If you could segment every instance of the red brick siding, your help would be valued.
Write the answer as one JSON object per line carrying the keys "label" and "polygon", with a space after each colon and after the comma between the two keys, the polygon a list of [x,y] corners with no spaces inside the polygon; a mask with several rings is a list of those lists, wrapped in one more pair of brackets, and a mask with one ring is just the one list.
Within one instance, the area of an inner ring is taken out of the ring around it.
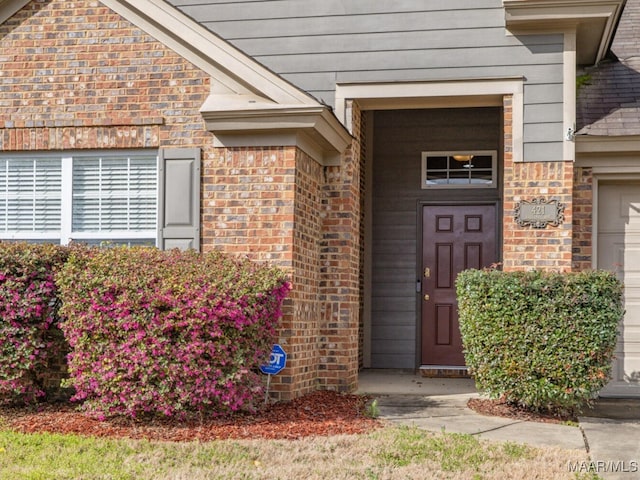
{"label": "red brick siding", "polygon": [[278,340],[288,354],[287,368],[272,379],[272,392],[275,397],[286,400],[317,389],[318,347],[319,326],[322,313],[319,296],[320,284],[320,233],[321,184],[323,180],[322,167],[302,151],[294,147],[272,147],[268,148],[241,148],[217,149],[212,158],[203,161],[203,213],[202,240],[203,250],[219,249],[280,266],[288,272],[292,285],[290,297],[286,301],[284,315],[280,325]]}
{"label": "red brick siding", "polygon": [[210,142],[211,134],[205,131],[199,109],[209,92],[209,77],[178,55],[96,1],[71,2],[35,0],[0,26],[0,58],[2,65],[0,72],[0,150],[88,149],[93,148],[126,148],[205,145]]}
{"label": "red brick siding", "polygon": [[353,103],[353,132],[354,140],[343,158],[340,166],[326,167],[326,182],[323,188],[323,235],[321,257],[323,276],[321,286],[322,298],[325,304],[325,313],[321,329],[319,379],[323,388],[348,391],[357,386],[358,358],[358,341],[360,318],[360,242],[361,238],[360,229],[361,214],[360,189],[361,157],[360,153],[359,132],[361,126],[359,109]]}
{"label": "red brick siding", "polygon": [[593,208],[593,177],[591,168],[576,168],[574,174],[574,198],[573,202],[574,206],[573,210],[574,214],[573,227],[573,269],[577,271],[582,271],[592,268],[592,258],[593,252],[592,248]]}
{"label": "red brick siding", "polygon": [[[534,269],[565,271],[571,271],[572,255],[573,188],[573,162],[539,162],[533,163],[513,161],[511,127],[512,116],[511,97],[506,97],[504,106],[505,126],[505,135],[503,211],[503,269],[508,270],[523,270]],[[564,222],[556,227],[548,226],[543,229],[537,229],[527,226],[522,228],[516,223],[514,214],[517,201],[530,200],[538,197],[557,200],[564,205]]]}
{"label": "red brick siding", "polygon": [[321,186],[324,181],[323,167],[303,152],[298,151],[296,159],[296,185],[293,251],[293,283],[294,289],[292,293],[293,307],[289,344],[296,363],[292,374],[295,380],[294,396],[317,389],[319,385],[318,372],[320,359],[319,338],[323,311],[320,294],[321,272],[321,256],[320,258],[322,220],[320,216],[322,196]]}
{"label": "red brick siding", "polygon": [[235,254],[245,255],[255,260],[266,261],[287,268],[291,268],[293,255],[293,241],[296,149],[292,147],[274,147],[270,148],[242,148],[216,149],[210,157],[203,159],[202,245],[204,250],[216,248]]}

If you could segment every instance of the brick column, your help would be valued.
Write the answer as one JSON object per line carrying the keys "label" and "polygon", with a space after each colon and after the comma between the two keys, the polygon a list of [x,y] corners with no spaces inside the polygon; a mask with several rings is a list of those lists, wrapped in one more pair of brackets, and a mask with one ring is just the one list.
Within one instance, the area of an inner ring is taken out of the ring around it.
{"label": "brick column", "polygon": [[[508,270],[524,270],[535,269],[565,271],[570,271],[572,267],[573,173],[573,162],[513,162],[512,149],[511,124],[512,105],[510,97],[506,97],[504,104],[505,131],[504,176],[503,247],[503,269]],[[557,200],[564,205],[564,222],[557,227],[548,226],[542,229],[537,229],[530,227],[520,227],[515,221],[514,209],[519,200],[531,200],[537,197]]]}
{"label": "brick column", "polygon": [[318,367],[320,359],[319,348],[319,331],[322,314],[322,307],[320,291],[321,264],[320,259],[321,229],[321,186],[324,180],[323,167],[303,152],[298,149],[296,158],[292,277],[293,289],[291,296],[292,306],[289,329],[280,333],[288,347],[288,352],[292,361],[290,374],[292,383],[288,393],[284,388],[282,398],[291,398],[316,390],[318,386]]}
{"label": "brick column", "polygon": [[593,210],[593,176],[591,168],[576,168],[574,174],[574,185],[573,200],[574,204],[573,213],[573,269],[577,271],[587,270],[592,268],[592,260],[593,250],[592,246]]}
{"label": "brick column", "polygon": [[285,303],[284,314],[279,326],[278,341],[288,354],[287,367],[272,379],[272,391],[275,398],[287,400],[315,390],[318,386],[317,375],[319,361],[318,342],[320,320],[322,316],[320,286],[321,185],[323,181],[323,167],[297,147],[280,147],[217,149],[212,157],[204,160],[203,179],[203,213],[202,240],[203,250],[218,249],[276,265],[287,271],[293,288]]}
{"label": "brick column", "polygon": [[229,253],[245,255],[254,260],[263,261],[288,269],[292,268],[295,185],[296,151],[295,147],[282,147],[260,148],[241,148],[215,149],[211,156],[203,159],[202,178],[202,244],[204,250],[218,248]]}
{"label": "brick column", "polygon": [[341,391],[351,391],[357,386],[360,307],[360,235],[361,208],[360,190],[361,160],[359,139],[361,126],[359,109],[353,103],[353,141],[351,146],[343,157],[341,166],[326,167],[326,182],[323,189],[322,236],[321,262],[322,267],[321,296],[325,308],[323,321],[320,331],[320,355],[319,378],[320,384],[323,388]]}

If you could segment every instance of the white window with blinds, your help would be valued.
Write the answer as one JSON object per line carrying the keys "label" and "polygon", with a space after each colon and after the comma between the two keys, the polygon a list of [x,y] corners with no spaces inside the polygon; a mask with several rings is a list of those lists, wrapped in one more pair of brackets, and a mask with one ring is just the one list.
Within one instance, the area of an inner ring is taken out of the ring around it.
{"label": "white window with blinds", "polygon": [[60,158],[43,157],[38,159],[26,158],[0,158],[0,232],[1,238],[11,238],[41,240],[56,240],[60,239],[61,221],[62,175],[62,164]]}
{"label": "white window with blinds", "polygon": [[65,245],[72,240],[95,244],[107,241],[119,244],[156,244],[158,216],[158,157],[156,152],[136,152],[83,153],[55,157],[18,155],[0,157],[0,239],[59,242]]}

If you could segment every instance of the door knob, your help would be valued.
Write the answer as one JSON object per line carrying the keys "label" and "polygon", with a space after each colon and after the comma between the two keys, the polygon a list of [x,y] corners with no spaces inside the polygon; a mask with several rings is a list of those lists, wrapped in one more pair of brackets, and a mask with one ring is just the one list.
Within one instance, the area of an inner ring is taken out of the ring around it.
{"label": "door knob", "polygon": [[427,301],[431,300],[430,299],[430,298],[429,294],[425,294],[424,296],[424,300]]}

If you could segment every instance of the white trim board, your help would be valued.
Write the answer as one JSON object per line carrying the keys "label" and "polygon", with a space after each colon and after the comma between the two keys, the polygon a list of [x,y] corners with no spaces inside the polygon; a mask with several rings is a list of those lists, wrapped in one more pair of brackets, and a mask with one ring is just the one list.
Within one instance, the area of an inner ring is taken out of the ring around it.
{"label": "white trim board", "polygon": [[30,0],[0,0],[0,23],[3,23],[28,4]]}
{"label": "white trim board", "polygon": [[355,99],[362,111],[375,110],[458,107],[462,108],[488,106],[502,106],[504,95],[512,95],[512,122],[513,158],[514,162],[522,162],[524,151],[523,143],[524,121],[524,80],[520,77],[514,78],[454,80],[446,81],[345,84],[336,84],[336,116],[351,130],[351,119],[347,107],[347,101]]}

